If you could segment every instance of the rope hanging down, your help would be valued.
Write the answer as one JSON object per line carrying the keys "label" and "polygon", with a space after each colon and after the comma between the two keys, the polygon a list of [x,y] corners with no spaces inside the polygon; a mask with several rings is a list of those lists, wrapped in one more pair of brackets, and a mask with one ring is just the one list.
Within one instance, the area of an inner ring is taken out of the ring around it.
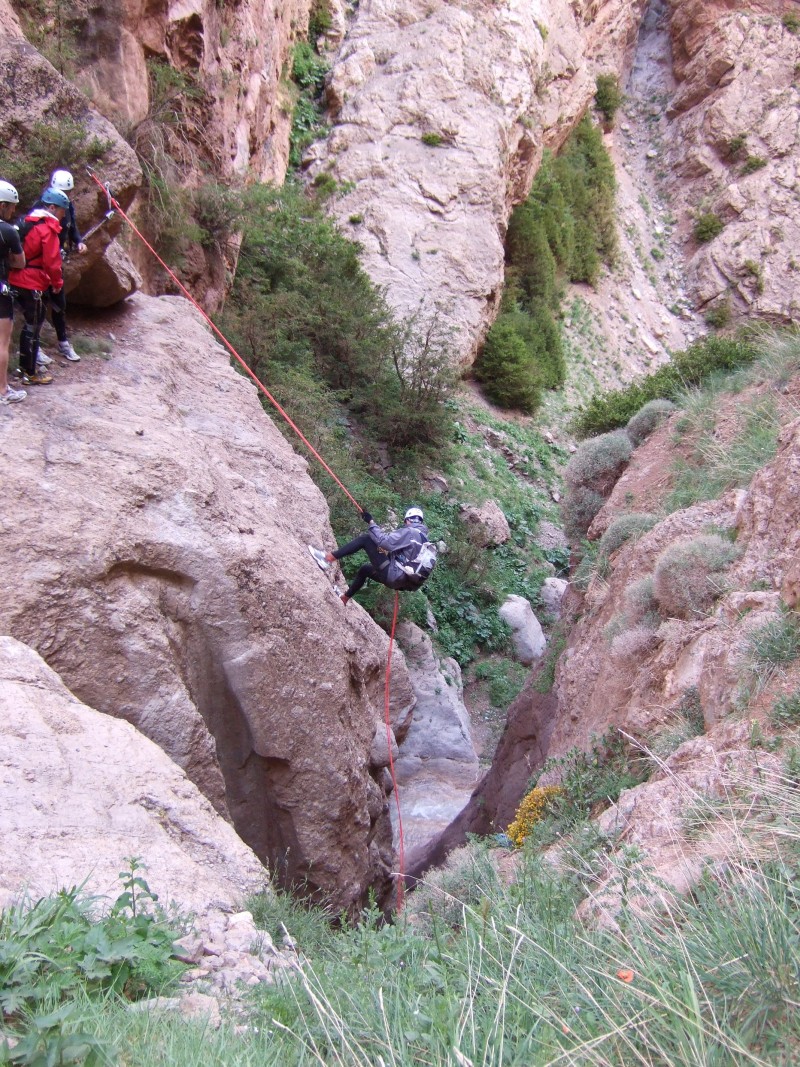
{"label": "rope hanging down", "polygon": [[[360,514],[363,509],[290,417],[247,364],[237,351],[143,235],[112,195],[108,186],[102,183],[88,166],[87,173],[108,198],[109,211],[103,219],[110,218],[112,208],[118,212],[190,302],[198,311],[234,358],[287,423],[295,432],[321,465],[354,505]],[[399,869],[397,883],[397,912],[402,911],[404,884],[404,837],[398,789],[392,753],[392,736],[390,716],[390,694],[391,664],[398,610],[399,596],[395,590],[394,608],[387,660],[385,680],[384,708],[390,771],[398,814],[398,851]]]}

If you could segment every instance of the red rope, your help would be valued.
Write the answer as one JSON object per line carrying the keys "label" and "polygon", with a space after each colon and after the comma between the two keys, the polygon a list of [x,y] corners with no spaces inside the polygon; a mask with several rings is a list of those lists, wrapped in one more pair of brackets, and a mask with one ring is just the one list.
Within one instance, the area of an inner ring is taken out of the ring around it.
{"label": "red rope", "polygon": [[401,913],[403,906],[404,880],[404,840],[402,820],[397,782],[392,753],[392,743],[393,737],[390,719],[390,688],[391,664],[398,610],[399,594],[395,590],[394,607],[386,669],[385,684],[384,705],[390,773],[393,785],[398,817],[398,852],[399,870],[397,878],[397,913]]}
{"label": "red rope", "polygon": [[[110,193],[109,189],[101,183],[91,169],[87,168],[89,175],[107,196],[109,202],[127,223],[219,338],[228,350],[315,457],[360,513],[363,509],[277,401],[270,393],[236,350],[163,260]],[[398,814],[398,848],[399,870],[397,884],[397,912],[402,911],[404,884],[404,840],[399,795],[392,753],[392,737],[389,707],[392,651],[394,643],[399,597],[395,590],[394,608],[386,670],[384,704],[390,771]]]}
{"label": "red rope", "polygon": [[124,219],[186,297],[199,312],[214,332],[245,371],[323,467],[354,505],[360,514],[363,509],[286,412],[266,388],[233,346],[227,339],[160,256],[93,172],[89,168],[89,175],[104,192],[115,209]]}

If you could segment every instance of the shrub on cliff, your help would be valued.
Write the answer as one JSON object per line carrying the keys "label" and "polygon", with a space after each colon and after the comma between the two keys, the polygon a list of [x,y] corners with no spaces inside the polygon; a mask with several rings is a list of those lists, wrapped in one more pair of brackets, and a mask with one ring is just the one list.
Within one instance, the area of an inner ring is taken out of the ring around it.
{"label": "shrub on cliff", "polygon": [[608,495],[629,461],[632,453],[631,442],[626,433],[614,432],[589,439],[582,444],[571,458],[564,473],[564,479],[568,486],[590,488],[604,496]]}
{"label": "shrub on cliff", "polygon": [[653,593],[661,611],[665,616],[688,620],[707,614],[715,602],[726,590],[723,574],[727,568],[738,556],[738,550],[729,542],[715,533],[673,543],[661,553],[656,563],[653,579]]}
{"label": "shrub on cliff", "polygon": [[610,556],[629,540],[636,540],[646,532],[654,527],[657,521],[656,516],[648,513],[629,513],[620,516],[611,523],[600,539],[598,546],[599,552],[606,556]]}
{"label": "shrub on cliff", "polygon": [[620,89],[618,79],[615,74],[599,74],[596,79],[595,105],[604,117],[606,125],[610,128],[613,124],[616,113],[622,105],[623,95]]}
{"label": "shrub on cliff", "polygon": [[541,398],[541,381],[528,345],[512,323],[502,317],[497,320],[488,333],[482,354],[475,367],[475,375],[482,384],[488,396],[501,407],[517,409],[530,414],[538,408]]}
{"label": "shrub on cliff", "polygon": [[753,362],[759,354],[759,346],[744,335],[733,337],[708,337],[696,342],[681,352],[674,355],[671,361],[650,374],[635,381],[623,389],[609,391],[594,397],[572,422],[572,429],[578,436],[585,437],[606,432],[626,425],[647,402],[656,399],[672,399],[686,386],[699,384],[718,371],[730,371]]}
{"label": "shrub on cliff", "polygon": [[657,427],[676,410],[675,404],[665,399],[655,399],[645,404],[629,421],[626,426],[626,431],[634,446],[637,447],[652,434]]}

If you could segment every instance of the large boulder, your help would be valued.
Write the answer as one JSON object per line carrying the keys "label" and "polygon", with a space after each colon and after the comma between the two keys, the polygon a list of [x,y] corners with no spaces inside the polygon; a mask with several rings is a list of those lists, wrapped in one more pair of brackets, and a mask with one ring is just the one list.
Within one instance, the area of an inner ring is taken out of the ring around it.
{"label": "large boulder", "polygon": [[[39,153],[47,157],[47,147],[40,144],[46,136],[53,144],[52,153],[60,141],[69,146],[70,158],[58,161],[73,171],[76,185],[72,196],[80,229],[85,232],[108,211],[108,199],[84,169],[89,162],[111,186],[114,195],[123,208],[127,208],[141,183],[142,175],[136,155],[110,122],[99,114],[76,87],[62,77],[49,62],[22,38],[12,35],[0,36],[0,83],[14,87],[13,93],[7,93],[0,117],[0,141],[8,158],[16,165],[12,178],[19,187],[22,208],[28,209],[49,179],[49,173],[33,174],[23,166],[31,144],[37,144]],[[103,263],[104,252],[124,224],[116,214],[88,241],[88,254],[70,256],[65,269],[65,288],[69,294],[83,281],[83,302],[91,305],[109,303],[105,295],[95,301],[92,275],[109,270]],[[117,287],[115,299],[120,299],[135,290],[135,273],[129,266],[127,283]],[[117,251],[118,277],[122,279],[124,273],[119,266],[124,253]]]}
{"label": "large boulder", "polygon": [[479,761],[473,744],[469,714],[464,704],[460,669],[454,660],[439,660],[427,635],[412,622],[404,622],[398,628],[398,642],[404,651],[416,700],[413,719],[395,757],[401,815],[409,861],[451,822],[468,801],[479,775]]}
{"label": "large boulder", "polygon": [[33,898],[84,883],[87,894],[113,899],[122,891],[119,876],[130,856],[143,862],[146,881],[165,906],[173,900],[183,912],[204,912],[212,901],[215,908],[237,909],[247,895],[265,888],[268,874],[254,854],[166,754],[130,724],[95,711],[78,700],[36,652],[12,638],[0,637],[0,736],[3,754],[0,778],[0,908],[25,891]]}
{"label": "large boulder", "polygon": [[541,625],[535,615],[529,601],[524,597],[514,594],[510,594],[499,610],[499,616],[511,627],[513,644],[517,659],[525,666],[531,666],[540,659],[546,649],[546,640]]}
{"label": "large boulder", "polygon": [[[115,346],[111,358],[57,368],[58,380],[0,418],[7,504],[0,518],[7,574],[0,600],[0,629],[35,648],[82,702],[131,722],[178,763],[285,885],[297,885],[339,908],[357,906],[371,885],[381,897],[388,892],[393,843],[381,773],[369,767],[376,722],[383,718],[383,689],[388,639],[355,601],[345,608],[307,552],[308,542],[334,547],[326,502],[307,474],[307,466],[264,413],[252,383],[236,372],[195,312],[181,298],[135,296],[114,321]],[[403,721],[414,699],[401,654],[393,663],[392,716]]]}

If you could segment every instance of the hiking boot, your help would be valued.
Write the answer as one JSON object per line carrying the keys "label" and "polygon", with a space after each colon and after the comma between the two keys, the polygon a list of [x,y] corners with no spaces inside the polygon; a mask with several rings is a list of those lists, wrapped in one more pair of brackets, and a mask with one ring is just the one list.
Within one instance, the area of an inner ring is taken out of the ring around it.
{"label": "hiking boot", "polygon": [[44,351],[40,349],[37,355],[37,367],[40,363],[43,366],[51,365],[53,361],[51,357],[47,355]]}
{"label": "hiking boot", "polygon": [[27,396],[26,390],[16,390],[8,386],[6,390],[3,394],[0,394],[0,403],[5,404],[23,401]]}
{"label": "hiking boot", "polygon": [[26,384],[33,385],[43,385],[50,384],[53,380],[53,376],[47,373],[48,372],[40,371],[37,366],[37,372],[33,375],[25,375],[24,378]]}
{"label": "hiking boot", "polygon": [[63,341],[58,343],[59,355],[71,362],[77,362],[82,358],[77,354],[69,341]]}
{"label": "hiking boot", "polygon": [[329,569],[331,560],[328,553],[309,545],[308,549],[312,557],[323,572]]}

